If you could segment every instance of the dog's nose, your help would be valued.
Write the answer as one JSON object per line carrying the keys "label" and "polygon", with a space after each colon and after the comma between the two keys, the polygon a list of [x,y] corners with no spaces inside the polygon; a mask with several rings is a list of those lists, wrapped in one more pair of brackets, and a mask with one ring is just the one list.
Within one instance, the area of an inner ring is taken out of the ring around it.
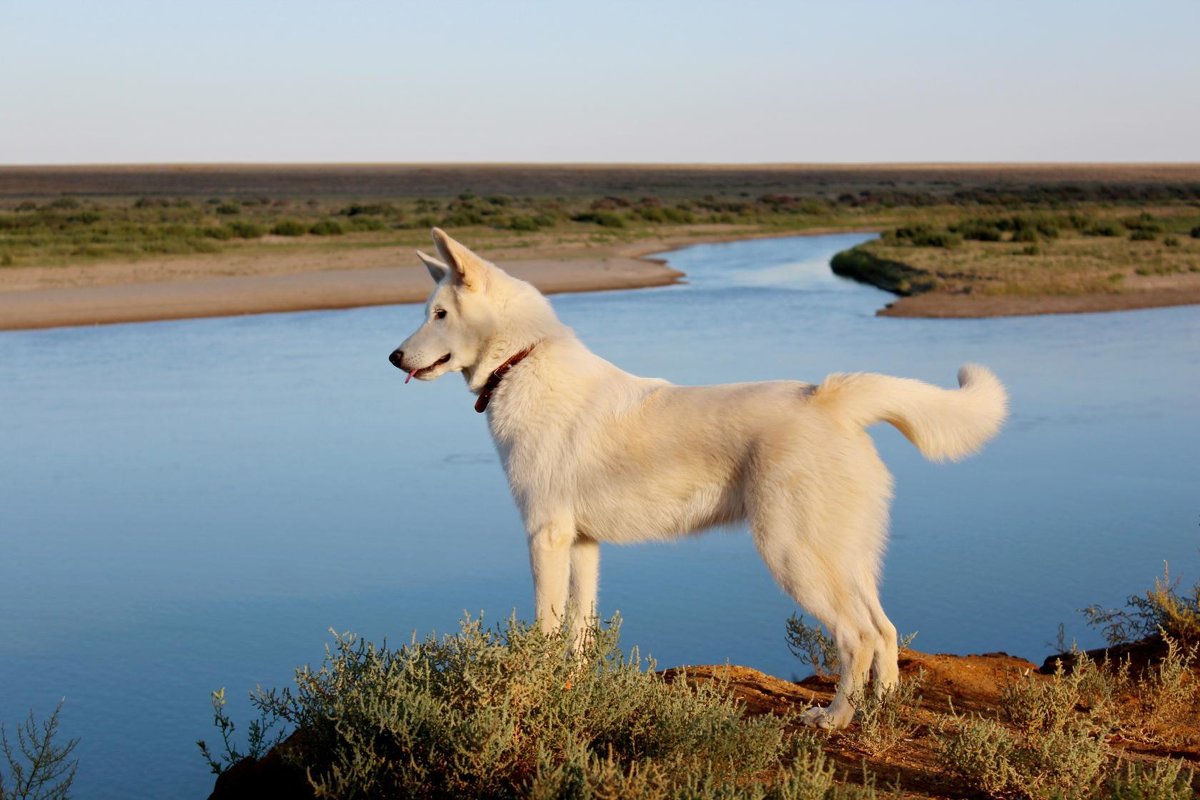
{"label": "dog's nose", "polygon": [[402,362],[403,358],[403,351],[400,349],[396,349],[389,355],[389,361],[397,368],[403,370]]}

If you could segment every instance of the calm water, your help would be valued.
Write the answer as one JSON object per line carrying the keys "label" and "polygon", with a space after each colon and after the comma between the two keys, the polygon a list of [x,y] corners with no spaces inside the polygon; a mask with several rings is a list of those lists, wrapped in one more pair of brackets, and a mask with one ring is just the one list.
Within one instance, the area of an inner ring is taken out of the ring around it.
{"label": "calm water", "polygon": [[[297,664],[320,661],[329,628],[400,642],[414,631],[452,630],[463,611],[532,615],[524,539],[483,421],[458,377],[407,386],[385,357],[418,323],[420,307],[393,307],[0,334],[0,716],[9,727],[31,708],[43,716],[65,695],[64,734],[80,737],[79,797],[204,797],[212,782],[192,742],[213,736],[207,694],[224,685],[238,719],[246,719],[244,694],[256,684],[283,685]],[[1011,389],[1014,419],[981,456],[959,465],[933,466],[888,426],[875,429],[880,450],[898,478],[892,540],[883,586],[884,604],[901,632],[920,631],[915,646],[929,651],[1006,651],[1040,660],[1061,621],[1085,645],[1098,643],[1076,611],[1091,602],[1115,605],[1159,575],[1164,558],[1190,582],[1200,575],[1200,307],[1096,315],[955,321],[894,320],[872,316],[890,296],[830,275],[827,258],[864,237],[850,235],[705,245],[675,252],[669,261],[689,275],[689,285],[647,291],[560,296],[554,305],[595,350],[631,371],[690,384],[789,377],[816,381],[830,371],[875,370],[953,385],[956,368],[967,359],[989,364]],[[787,677],[802,670],[785,648],[782,628],[794,606],[770,580],[745,534],[716,533],[694,541],[603,550],[601,611],[624,615],[624,639],[668,664],[734,661]]]}

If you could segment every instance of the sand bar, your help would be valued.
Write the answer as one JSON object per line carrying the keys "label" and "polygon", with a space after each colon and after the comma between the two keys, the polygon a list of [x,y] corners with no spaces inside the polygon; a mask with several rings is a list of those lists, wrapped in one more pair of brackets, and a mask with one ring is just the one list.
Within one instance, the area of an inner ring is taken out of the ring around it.
{"label": "sand bar", "polygon": [[[0,329],[10,330],[309,310],[334,309],[425,301],[431,288],[431,279],[423,267],[406,265],[258,275],[220,277],[0,291]],[[612,256],[589,260],[529,260],[503,263],[505,270],[532,283],[544,292],[555,293],[640,288],[675,283],[682,274],[658,262],[622,256]]]}

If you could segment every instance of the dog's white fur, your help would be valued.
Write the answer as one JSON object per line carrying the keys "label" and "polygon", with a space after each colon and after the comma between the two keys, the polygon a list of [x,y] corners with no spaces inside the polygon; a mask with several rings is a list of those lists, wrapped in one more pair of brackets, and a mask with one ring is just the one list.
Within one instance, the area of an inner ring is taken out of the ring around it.
{"label": "dog's white fur", "polygon": [[878,374],[833,374],[818,385],[790,381],[687,387],[631,375],[589,351],[556,316],[544,295],[487,262],[436,228],[432,233],[441,259],[418,253],[438,284],[426,306],[426,321],[393,353],[393,363],[419,378],[430,381],[449,371],[463,371],[471,391],[479,393],[493,370],[527,347],[534,350],[506,374],[487,407],[488,422],[527,531],[539,624],[546,632],[559,630],[566,608],[572,609],[571,636],[583,636],[594,614],[598,588],[599,542],[626,543],[675,537],[746,519],[757,549],[779,585],[832,632],[843,668],[836,695],[828,709],[811,709],[806,720],[822,727],[844,727],[854,714],[851,700],[873,670],[878,692],[891,687],[898,678],[896,630],[880,606],[877,585],[885,545],[892,480],[864,428],[878,421],[890,422],[932,460],[958,459],[973,453],[997,433],[1006,415],[1007,393],[986,368],[970,364],[959,370],[957,391]]}

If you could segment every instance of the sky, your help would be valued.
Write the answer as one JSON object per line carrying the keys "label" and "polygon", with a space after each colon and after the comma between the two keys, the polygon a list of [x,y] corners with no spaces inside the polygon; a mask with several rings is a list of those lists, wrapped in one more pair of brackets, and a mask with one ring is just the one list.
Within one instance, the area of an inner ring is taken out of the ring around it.
{"label": "sky", "polygon": [[497,2],[257,2],[0,0],[0,164],[266,162],[582,162],[719,163],[1200,161],[1200,3],[1196,0],[989,2],[984,0],[793,2],[623,2]]}

